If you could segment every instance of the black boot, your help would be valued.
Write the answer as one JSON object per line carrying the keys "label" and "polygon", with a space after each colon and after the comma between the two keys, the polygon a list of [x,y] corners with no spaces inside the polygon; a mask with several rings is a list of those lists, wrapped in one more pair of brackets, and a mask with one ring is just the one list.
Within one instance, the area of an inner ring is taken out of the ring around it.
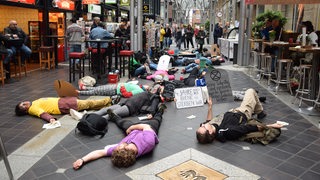
{"label": "black boot", "polygon": [[262,96],[264,97],[259,97],[259,101],[263,103],[266,101],[266,97]]}
{"label": "black boot", "polygon": [[160,103],[158,107],[158,113],[159,111],[162,115],[163,114],[165,109],[167,109],[167,107],[164,103]]}
{"label": "black boot", "polygon": [[109,109],[107,111],[108,116],[109,114],[110,120],[111,121],[115,122],[121,119],[121,117],[115,113],[114,114],[113,110]]}
{"label": "black boot", "polygon": [[267,114],[263,111],[261,112],[258,114],[257,113],[257,118],[260,120],[264,118],[264,116],[265,118]]}

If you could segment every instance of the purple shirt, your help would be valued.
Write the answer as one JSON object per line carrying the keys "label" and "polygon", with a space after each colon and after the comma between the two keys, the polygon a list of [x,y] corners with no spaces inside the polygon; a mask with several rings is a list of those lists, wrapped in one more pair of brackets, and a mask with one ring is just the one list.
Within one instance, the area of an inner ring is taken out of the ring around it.
{"label": "purple shirt", "polygon": [[138,150],[138,153],[136,157],[138,157],[142,155],[152,151],[157,143],[159,143],[158,137],[157,136],[155,132],[151,130],[147,130],[143,131],[139,130],[133,130],[132,132],[120,141],[117,145],[107,149],[107,156],[111,156],[113,151],[116,147],[124,142],[128,144],[132,143],[135,144]]}

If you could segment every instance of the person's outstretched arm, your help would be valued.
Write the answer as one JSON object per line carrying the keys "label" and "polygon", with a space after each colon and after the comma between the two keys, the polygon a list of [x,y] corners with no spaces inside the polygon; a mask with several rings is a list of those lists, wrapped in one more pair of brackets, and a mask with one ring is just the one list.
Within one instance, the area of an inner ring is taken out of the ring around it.
{"label": "person's outstretched arm", "polygon": [[136,130],[143,130],[141,131],[148,130],[153,130],[150,125],[146,124],[135,124],[137,125],[133,125],[129,127],[126,131],[127,134],[130,134],[131,131]]}
{"label": "person's outstretched arm", "polygon": [[106,150],[104,149],[100,149],[102,150],[97,150],[93,151],[81,158],[77,160],[73,163],[73,168],[76,170],[83,166],[86,163],[100,158],[106,156]]}
{"label": "person's outstretched arm", "polygon": [[212,109],[212,97],[209,97],[208,102],[208,107],[207,120],[205,121],[209,121],[212,120],[213,116]]}

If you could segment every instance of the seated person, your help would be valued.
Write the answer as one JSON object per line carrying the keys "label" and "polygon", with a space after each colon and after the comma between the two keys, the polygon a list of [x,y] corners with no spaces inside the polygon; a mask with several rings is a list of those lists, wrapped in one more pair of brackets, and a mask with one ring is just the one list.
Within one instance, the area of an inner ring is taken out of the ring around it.
{"label": "seated person", "polygon": [[15,112],[17,116],[20,116],[28,114],[39,117],[44,120],[51,123],[53,123],[57,120],[51,115],[69,114],[70,110],[71,109],[75,109],[79,111],[86,110],[97,110],[107,106],[111,106],[112,105],[112,101],[110,97],[98,100],[80,100],[75,97],[68,97],[58,98],[52,97],[48,97],[46,98],[41,98],[31,102],[32,101],[25,101],[21,102],[16,105]]}
{"label": "seated person", "polygon": [[120,117],[110,111],[110,116],[112,116],[112,120],[127,136],[121,140],[118,144],[108,145],[104,149],[98,150],[93,151],[81,158],[77,160],[73,163],[73,169],[77,170],[82,167],[85,163],[107,156],[111,156],[111,160],[113,164],[118,167],[129,167],[135,163],[137,158],[152,151],[159,142],[158,136],[157,135],[162,121],[162,117],[164,110],[166,107],[163,103],[158,109],[156,114],[153,116],[149,116],[149,119],[141,121],[138,123],[134,123],[129,120],[124,120]]}
{"label": "seated person", "polygon": [[79,89],[78,94],[81,95],[86,95],[90,96],[94,95],[107,96],[121,95],[123,97],[128,98],[136,94],[143,92],[147,87],[140,86],[136,84],[130,83],[126,83],[110,84],[102,85],[94,87],[85,86],[83,82],[80,80],[78,81]]}
{"label": "seated person", "polygon": [[[135,95],[125,100],[123,103],[115,104],[111,106],[104,108],[100,109],[99,111],[93,112],[91,112],[102,116],[107,120],[111,119],[110,118],[108,113],[107,113],[109,109],[114,110],[112,111],[122,117],[126,117],[141,114],[150,114],[154,115],[156,111],[157,107],[160,102],[160,96],[156,94],[152,94],[152,93],[148,91],[143,92]],[[79,120],[83,117],[84,114],[76,111],[77,110],[70,110],[70,114],[74,119]]]}
{"label": "seated person", "polygon": [[[204,144],[213,142],[214,139],[224,142],[228,140],[236,140],[248,133],[252,132],[261,131],[263,128],[257,125],[250,125],[245,123],[252,118],[252,114],[257,114],[258,119],[263,119],[266,115],[260,102],[257,94],[256,90],[252,89],[248,89],[245,93],[245,95],[241,104],[239,108],[232,109],[224,114],[223,118],[220,125],[214,123],[210,125],[209,121],[213,118],[212,113],[212,98],[209,98],[208,103],[208,111],[207,118],[206,122],[201,123],[201,124],[197,131],[196,130],[196,135],[198,142]],[[283,125],[276,123],[272,124],[269,124],[266,126],[276,128],[281,128]]]}

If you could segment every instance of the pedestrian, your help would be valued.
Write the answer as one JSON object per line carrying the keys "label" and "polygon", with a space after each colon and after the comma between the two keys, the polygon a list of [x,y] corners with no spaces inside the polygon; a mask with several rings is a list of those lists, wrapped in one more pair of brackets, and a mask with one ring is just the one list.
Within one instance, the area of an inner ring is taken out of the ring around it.
{"label": "pedestrian", "polygon": [[221,22],[217,23],[216,24],[214,30],[214,44],[217,44],[218,42],[218,38],[222,37],[223,33],[223,30],[221,26]]}
{"label": "pedestrian", "polygon": [[192,48],[194,48],[193,39],[194,31],[190,24],[188,24],[188,25],[185,32],[185,36],[187,45],[187,49],[189,49],[189,43],[191,44]]}
{"label": "pedestrian", "polygon": [[[81,26],[76,23],[76,19],[74,18],[73,18],[70,20],[72,24],[67,27],[66,34],[70,49],[69,53],[70,52],[82,52],[82,45],[84,38],[84,32]],[[76,67],[79,67],[79,59],[77,59],[75,63],[76,63]],[[73,61],[72,63],[74,63]]]}

